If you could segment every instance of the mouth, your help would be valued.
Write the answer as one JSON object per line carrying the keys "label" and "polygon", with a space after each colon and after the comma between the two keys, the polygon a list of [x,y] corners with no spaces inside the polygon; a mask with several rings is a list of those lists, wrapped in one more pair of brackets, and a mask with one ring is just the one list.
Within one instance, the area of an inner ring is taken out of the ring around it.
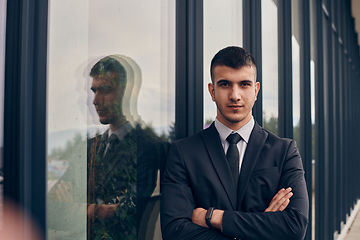
{"label": "mouth", "polygon": [[242,105],[228,105],[227,107],[233,110],[238,110],[242,108],[244,106]]}
{"label": "mouth", "polygon": [[98,115],[102,115],[106,113],[108,111],[105,109],[96,109],[96,110],[98,114]]}

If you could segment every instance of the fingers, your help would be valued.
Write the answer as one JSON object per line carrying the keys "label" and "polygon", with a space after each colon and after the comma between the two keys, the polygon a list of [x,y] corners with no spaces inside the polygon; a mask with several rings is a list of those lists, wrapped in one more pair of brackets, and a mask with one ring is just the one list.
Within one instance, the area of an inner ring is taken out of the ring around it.
{"label": "fingers", "polygon": [[288,199],[284,200],[284,201],[280,206],[278,210],[275,211],[281,211],[285,210],[285,209],[288,205],[290,202],[290,201],[291,200]]}
{"label": "fingers", "polygon": [[59,201],[70,202],[74,201],[73,200],[73,188],[71,183],[66,181],[61,181],[58,185],[57,187],[56,194]]}
{"label": "fingers", "polygon": [[95,204],[88,204],[87,211],[87,213],[88,217],[93,218],[94,218],[95,212]]}
{"label": "fingers", "polygon": [[287,207],[290,202],[290,199],[293,195],[291,187],[290,187],[286,189],[284,189],[284,188],[280,190],[279,191],[273,198],[269,205],[269,206],[265,211],[265,212],[274,211],[282,211]]}

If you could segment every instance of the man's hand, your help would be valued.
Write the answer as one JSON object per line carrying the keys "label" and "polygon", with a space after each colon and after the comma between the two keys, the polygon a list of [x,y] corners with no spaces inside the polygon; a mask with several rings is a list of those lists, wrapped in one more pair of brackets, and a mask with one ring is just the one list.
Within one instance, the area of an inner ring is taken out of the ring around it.
{"label": "man's hand", "polygon": [[115,216],[115,212],[118,205],[119,204],[89,204],[87,208],[87,213],[88,217],[93,218],[95,217],[103,219],[109,218]]}
{"label": "man's hand", "polygon": [[59,201],[66,202],[73,202],[74,198],[73,196],[74,194],[74,190],[73,185],[71,182],[65,181],[62,180],[57,186],[56,193],[57,198]]}
{"label": "man's hand", "polygon": [[290,199],[293,195],[291,187],[289,187],[286,189],[282,188],[282,189],[278,191],[278,192],[273,198],[269,205],[269,206],[265,211],[265,212],[269,212],[282,211],[287,207],[290,201]]}
{"label": "man's hand", "polygon": [[[282,211],[287,207],[290,201],[290,199],[293,195],[291,187],[288,187],[290,188],[284,189],[284,188],[278,191],[278,192],[273,198],[265,212],[269,212]],[[193,210],[192,221],[194,223],[203,227],[209,228],[208,227],[206,223],[205,218],[207,211],[206,209],[202,208],[197,208]],[[217,229],[221,229],[222,227],[222,220],[224,211],[223,210],[215,209],[212,216],[211,221],[211,225]]]}
{"label": "man's hand", "polygon": [[206,217],[207,210],[203,208],[197,208],[193,210],[192,221],[194,223],[204,227],[208,228],[208,227],[205,220],[205,215]]}
{"label": "man's hand", "polygon": [[[205,218],[207,211],[206,209],[202,208],[198,208],[194,209],[192,217],[192,222],[201,226],[208,228],[208,226],[206,223]],[[210,222],[213,227],[216,228],[220,230],[222,227],[222,221],[224,210],[214,209],[212,217]]]}

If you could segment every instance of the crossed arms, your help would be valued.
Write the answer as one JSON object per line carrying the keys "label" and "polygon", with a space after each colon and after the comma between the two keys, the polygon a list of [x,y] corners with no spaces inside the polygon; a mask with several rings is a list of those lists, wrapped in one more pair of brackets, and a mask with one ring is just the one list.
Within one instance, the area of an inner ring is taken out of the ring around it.
{"label": "crossed arms", "polygon": [[[282,188],[273,198],[269,205],[269,207],[263,212],[272,212],[281,211],[285,210],[288,205],[293,194],[291,191],[291,186],[286,189]],[[205,217],[207,210],[201,207],[199,208],[194,209],[192,217],[192,222],[203,227],[209,228],[205,221]],[[224,212],[223,210],[215,209],[213,213],[212,217],[210,221],[212,226],[217,229],[220,230],[222,229],[222,221]]]}
{"label": "crossed arms", "polygon": [[[271,195],[261,193],[268,190],[260,187],[256,181],[263,181],[258,179],[253,180],[247,186],[247,191],[240,208],[236,210],[232,207],[220,181],[211,164],[207,164],[207,160],[196,155],[189,157],[189,153],[183,153],[190,146],[174,143],[170,150],[167,164],[162,184],[161,226],[164,240],[181,239],[257,239],[303,239],[307,227],[308,199],[301,159],[294,142],[289,142],[287,151],[281,164],[279,178],[270,183],[278,189]],[[206,208],[216,207],[210,223],[217,229],[208,229],[205,220]],[[266,176],[268,181],[272,181],[272,176]],[[270,197],[267,203],[266,197]],[[198,151],[202,151],[200,147]],[[257,199],[253,197],[259,196]]]}

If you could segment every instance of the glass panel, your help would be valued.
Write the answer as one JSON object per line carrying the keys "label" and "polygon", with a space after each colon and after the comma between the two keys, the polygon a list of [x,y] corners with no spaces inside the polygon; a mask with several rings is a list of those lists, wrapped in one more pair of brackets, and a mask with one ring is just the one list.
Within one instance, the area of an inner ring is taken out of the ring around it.
{"label": "glass panel", "polygon": [[48,70],[48,239],[161,239],[159,216],[160,197],[159,184],[160,171],[164,165],[168,143],[172,139],[175,120],[175,2],[163,0],[147,1],[105,0],[101,1],[85,0],[76,1],[66,0],[64,1],[51,1],[49,7]]}
{"label": "glass panel", "polygon": [[[316,44],[315,37],[311,37],[310,39],[311,47],[311,60],[310,64],[311,78],[311,111],[312,133],[312,207],[312,227],[312,235],[310,239],[315,240],[315,230],[316,232],[315,223],[315,168],[315,151],[316,153],[315,144],[315,89],[315,70],[316,68],[314,59],[315,59]],[[311,36],[316,36],[315,29],[315,10],[313,0],[310,0],[310,31]]]}
{"label": "glass panel", "polygon": [[4,79],[5,57],[5,40],[6,18],[6,0],[0,0],[0,100],[0,155],[0,229],[2,228],[3,218],[3,179],[3,128],[4,106]]}
{"label": "glass panel", "polygon": [[214,104],[208,91],[208,85],[211,81],[210,72],[210,64],[213,57],[219,50],[228,46],[242,46],[242,1],[234,0],[224,0],[220,2],[216,0],[205,0],[204,3],[204,128],[210,125],[216,116],[216,105]]}
{"label": "glass panel", "polygon": [[293,137],[297,144],[298,149],[301,150],[300,141],[300,54],[299,35],[298,12],[298,0],[294,0],[292,3],[292,61],[292,71],[293,103]]}
{"label": "glass panel", "polygon": [[263,76],[262,79],[263,106],[263,127],[275,134],[277,134],[278,130],[278,125],[277,127],[278,119],[278,39],[277,20],[277,6],[273,0],[261,0],[262,18],[262,36],[267,36],[262,38],[262,65],[263,67],[262,72]]}

